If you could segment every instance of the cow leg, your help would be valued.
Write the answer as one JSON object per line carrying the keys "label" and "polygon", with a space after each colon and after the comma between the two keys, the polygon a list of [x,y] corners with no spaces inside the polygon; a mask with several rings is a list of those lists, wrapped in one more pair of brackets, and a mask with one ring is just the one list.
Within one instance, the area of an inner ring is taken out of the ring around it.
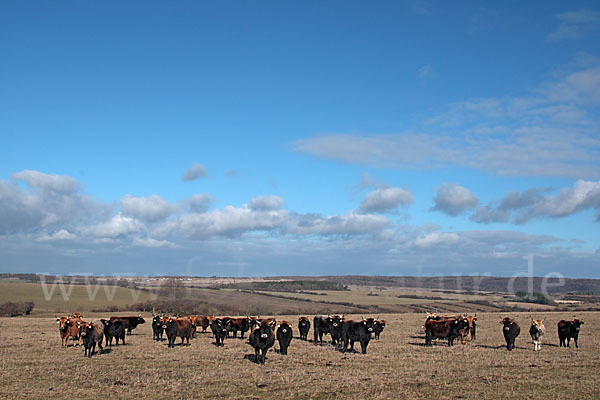
{"label": "cow leg", "polygon": [[576,348],[578,348],[577,337],[575,337],[573,338]]}
{"label": "cow leg", "polygon": [[362,354],[366,354],[367,346],[368,346],[368,342],[365,340],[361,340],[360,342],[361,346]]}

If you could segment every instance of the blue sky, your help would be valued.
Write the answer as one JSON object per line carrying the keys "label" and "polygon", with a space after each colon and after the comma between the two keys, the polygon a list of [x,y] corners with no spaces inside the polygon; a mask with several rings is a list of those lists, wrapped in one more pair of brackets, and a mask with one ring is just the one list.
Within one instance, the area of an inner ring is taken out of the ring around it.
{"label": "blue sky", "polygon": [[534,255],[536,276],[553,272],[573,277],[600,277],[600,111],[600,7],[594,2],[466,2],[447,4],[420,1],[346,2],[243,2],[226,4],[141,2],[113,5],[74,2],[4,3],[0,19],[0,80],[0,271],[111,274],[269,275],[380,274],[477,274],[508,275],[526,270],[525,256]]}

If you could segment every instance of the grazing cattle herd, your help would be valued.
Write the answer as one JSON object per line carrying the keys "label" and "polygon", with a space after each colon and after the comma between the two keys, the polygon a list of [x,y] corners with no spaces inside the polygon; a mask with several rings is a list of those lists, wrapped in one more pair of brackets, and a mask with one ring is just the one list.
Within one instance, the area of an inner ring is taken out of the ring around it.
{"label": "grazing cattle herd", "polygon": [[[153,341],[161,342],[165,333],[169,348],[175,347],[177,338],[181,339],[180,345],[189,345],[192,338],[196,337],[197,329],[201,329],[204,334],[209,326],[217,346],[224,346],[226,337],[236,338],[239,331],[241,340],[248,331],[248,343],[255,351],[253,361],[264,365],[267,352],[278,341],[280,355],[286,355],[293,338],[293,328],[291,323],[287,321],[278,322],[275,318],[245,317],[220,317],[197,315],[175,317],[164,315],[154,315],[152,321]],[[114,338],[116,345],[125,345],[125,337],[145,321],[141,314],[137,316],[112,316],[109,320],[84,321],[82,313],[75,313],[70,316],[57,317],[62,347],[66,347],[70,338],[79,345],[83,342],[84,356],[92,357],[98,344],[100,354],[103,350],[102,340],[105,346],[111,346]],[[355,352],[354,347],[355,342],[360,343],[362,354],[366,354],[370,339],[379,340],[382,332],[387,325],[386,321],[371,317],[354,320],[349,320],[343,315],[318,315],[313,318],[313,343],[317,345],[323,343],[323,335],[330,335],[330,343],[337,350],[343,352]],[[438,315],[434,313],[427,313],[425,322],[422,328],[425,333],[425,345],[431,346],[434,339],[447,340],[448,346],[452,346],[459,338],[464,345],[467,339],[476,340],[477,315]],[[584,321],[576,318],[572,320],[562,320],[558,322],[559,346],[569,347],[572,338],[577,348],[579,332]],[[515,342],[520,333],[520,328],[516,321],[508,316],[500,320],[507,350],[512,351],[515,347]],[[530,332],[535,351],[541,350],[542,338],[545,333],[544,319],[531,319]],[[300,316],[297,325],[300,340],[307,341],[311,323],[308,317]]]}

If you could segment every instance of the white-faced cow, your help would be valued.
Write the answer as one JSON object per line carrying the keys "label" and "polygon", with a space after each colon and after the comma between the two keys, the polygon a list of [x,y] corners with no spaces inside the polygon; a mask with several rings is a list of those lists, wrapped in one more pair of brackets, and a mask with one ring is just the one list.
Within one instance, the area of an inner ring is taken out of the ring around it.
{"label": "white-faced cow", "polygon": [[534,351],[542,350],[541,349],[542,337],[545,332],[544,319],[531,319],[531,324],[529,332],[534,344]]}

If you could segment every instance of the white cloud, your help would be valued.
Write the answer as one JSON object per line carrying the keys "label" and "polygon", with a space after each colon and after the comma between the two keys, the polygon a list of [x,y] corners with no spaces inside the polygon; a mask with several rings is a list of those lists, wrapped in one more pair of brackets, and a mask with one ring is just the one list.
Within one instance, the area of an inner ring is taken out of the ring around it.
{"label": "white cloud", "polygon": [[205,193],[203,194],[194,194],[191,198],[182,200],[182,202],[191,212],[196,213],[201,213],[207,211],[210,206],[214,201],[214,198],[209,194]]}
{"label": "white cloud", "polygon": [[455,244],[459,242],[459,235],[453,232],[449,233],[445,232],[440,232],[436,231],[417,237],[414,241],[414,245],[421,248],[428,248],[428,247],[444,245]]}
{"label": "white cloud", "polygon": [[253,198],[250,202],[250,209],[257,211],[275,211],[281,208],[285,202],[281,197],[273,195],[269,195],[267,196],[260,196]]}
{"label": "white cloud", "polygon": [[33,170],[26,170],[19,172],[12,175],[13,179],[26,182],[29,187],[64,194],[74,193],[80,189],[79,183],[73,178],[66,176],[47,174]]}
{"label": "white cloud", "polygon": [[527,95],[514,97],[472,99],[450,104],[447,110],[429,119],[424,126],[433,133],[367,134],[363,135],[331,134],[295,141],[294,150],[318,157],[372,166],[408,169],[428,169],[455,166],[485,170],[498,175],[521,176],[544,176],[580,179],[600,179],[600,134],[597,121],[597,107],[600,103],[600,67],[596,61],[590,66],[589,61],[586,67],[539,86]]}
{"label": "white cloud", "polygon": [[455,216],[472,209],[476,207],[478,203],[478,199],[469,189],[454,183],[446,183],[438,188],[436,196],[434,199],[435,206],[431,209],[445,213],[452,216]]}
{"label": "white cloud", "polygon": [[74,234],[64,229],[59,230],[50,234],[45,234],[36,239],[41,242],[62,241],[70,241],[77,240],[77,236]]}
{"label": "white cloud", "polygon": [[182,181],[187,182],[195,180],[199,178],[203,178],[207,176],[207,174],[206,170],[204,166],[196,163],[192,165],[187,169],[182,177]]}
{"label": "white cloud", "polygon": [[600,12],[588,10],[578,10],[559,14],[555,17],[558,19],[559,23],[557,30],[547,35],[547,39],[551,41],[555,41],[567,39],[576,39],[582,37],[587,32],[592,29],[597,29],[600,18]]}
{"label": "white cloud", "polygon": [[157,222],[166,218],[177,211],[176,207],[157,195],[151,195],[147,197],[134,197],[130,195],[125,195],[121,200],[121,211],[124,215],[133,217],[137,219],[149,222]]}
{"label": "white cloud", "polygon": [[176,244],[166,240],[158,240],[148,237],[144,238],[135,238],[132,243],[133,246],[143,247],[150,248],[178,248],[181,247]]}
{"label": "white cloud", "polygon": [[412,194],[410,191],[400,188],[395,188],[392,187],[388,188],[378,188],[366,194],[359,207],[359,212],[366,213],[377,212],[379,213],[396,210],[400,205],[405,206],[412,204],[414,199]]}
{"label": "white cloud", "polygon": [[99,223],[87,229],[87,232],[99,238],[119,238],[134,233],[141,232],[144,228],[143,224],[133,218],[125,216],[119,213],[113,217],[108,221]]}
{"label": "white cloud", "polygon": [[479,207],[471,217],[472,220],[480,223],[503,222],[524,223],[532,219],[543,218],[556,218],[565,217],[589,209],[597,210],[597,220],[600,220],[600,181],[593,181],[577,180],[572,188],[563,188],[557,195],[545,194],[550,190],[535,188],[526,190],[522,193],[512,191],[499,201],[492,202],[486,206]]}
{"label": "white cloud", "polygon": [[435,79],[436,75],[434,70],[431,64],[427,64],[425,65],[419,69],[418,74],[419,79],[426,80],[428,80]]}

